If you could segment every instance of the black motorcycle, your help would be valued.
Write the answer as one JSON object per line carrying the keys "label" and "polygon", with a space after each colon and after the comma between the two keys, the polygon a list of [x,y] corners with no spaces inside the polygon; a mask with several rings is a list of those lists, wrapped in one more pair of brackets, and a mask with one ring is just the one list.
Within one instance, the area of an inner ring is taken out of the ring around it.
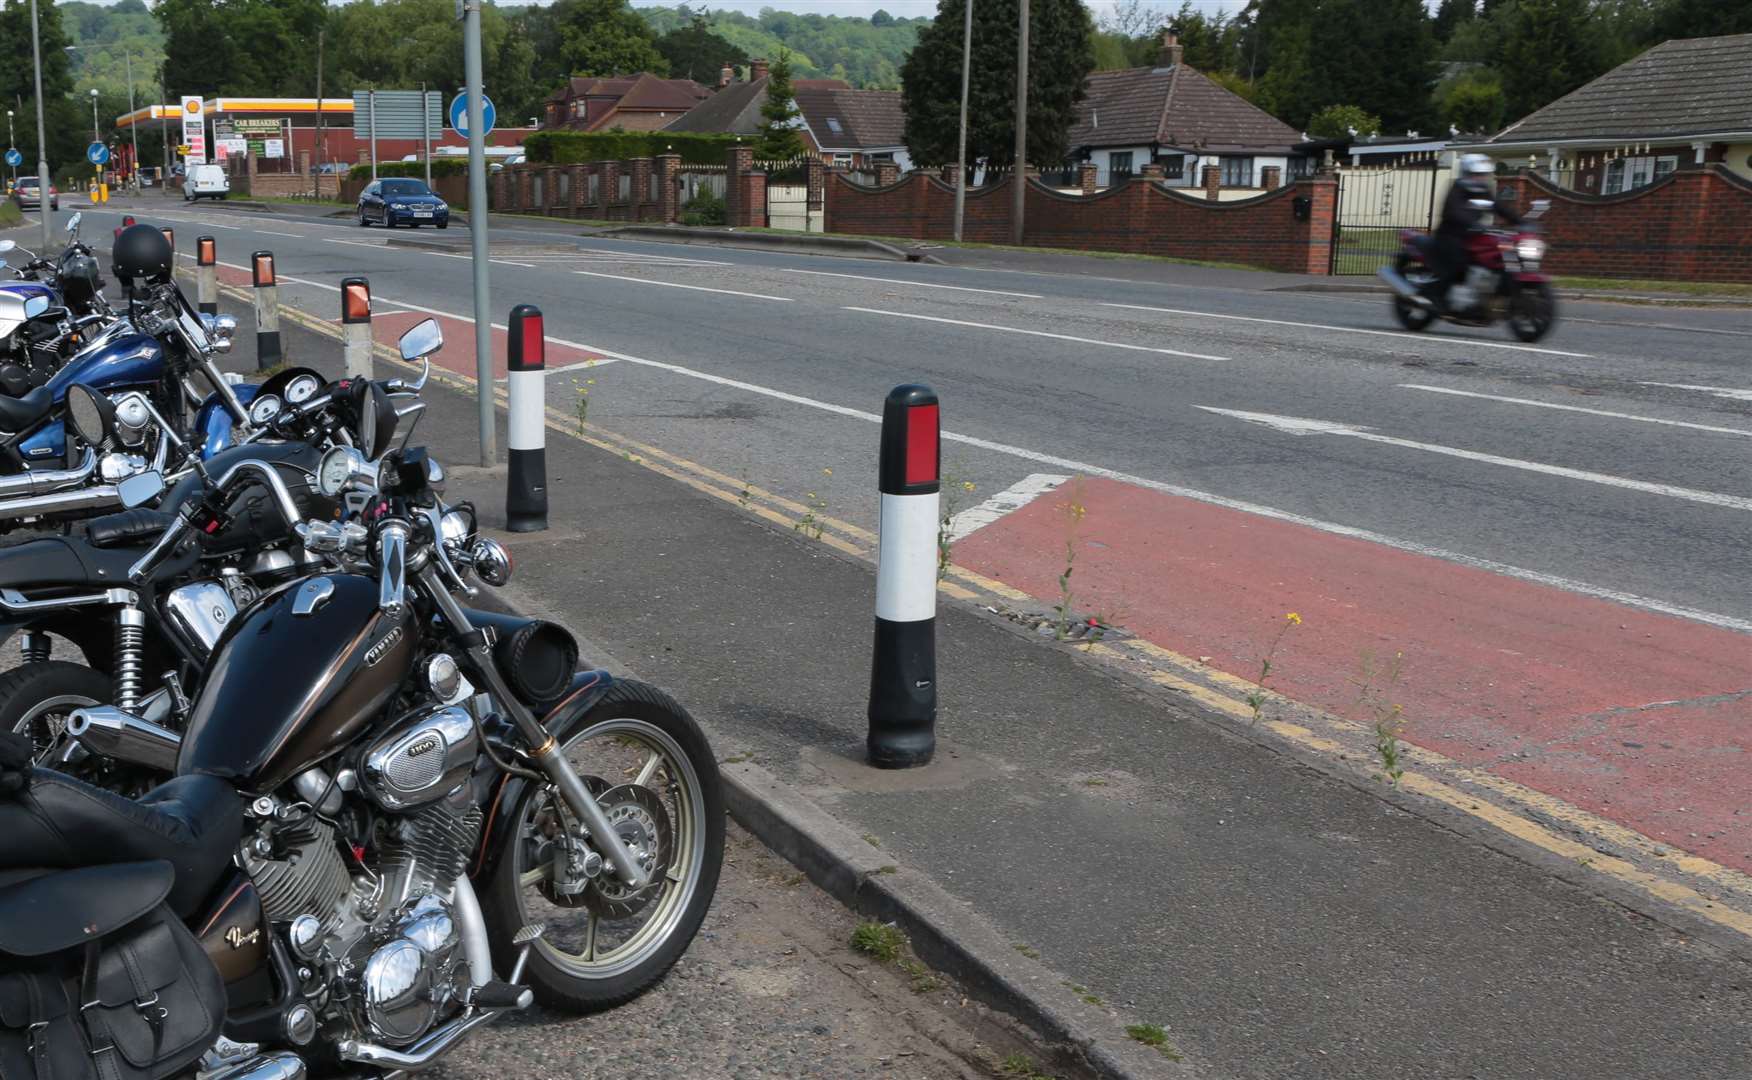
{"label": "black motorcycle", "polygon": [[[166,902],[193,933],[226,986],[224,1032],[199,1063],[202,1074],[234,1080],[298,1080],[309,1062],[355,1074],[385,1075],[429,1067],[474,1028],[533,1002],[579,1011],[613,1007],[645,991],[677,960],[697,931],[716,887],[724,837],[722,792],[712,751],[693,719],[661,691],[596,671],[576,673],[577,644],[555,624],[463,608],[469,577],[502,584],[511,572],[505,549],[477,534],[472,514],[442,504],[423,449],[388,450],[398,415],[381,384],[366,385],[350,445],[329,450],[318,474],[325,495],[364,500],[358,520],[301,525],[304,546],[329,553],[336,568],[286,581],[255,602],[223,631],[196,690],[186,734],[126,724],[112,751],[160,757],[174,743],[176,777],[135,803],[41,769],[13,804],[0,799],[0,911],[57,928],[109,894],[62,890],[68,910],[8,908],[6,871],[42,872],[166,859],[176,868]],[[135,581],[223,519],[228,503],[218,489],[187,505],[128,574]],[[98,1018],[119,1023],[130,1000],[156,1006],[147,988],[118,983]],[[0,940],[0,953],[32,933],[24,924]],[[76,729],[112,709],[77,710]],[[0,1023],[30,1022],[23,1008]]]}

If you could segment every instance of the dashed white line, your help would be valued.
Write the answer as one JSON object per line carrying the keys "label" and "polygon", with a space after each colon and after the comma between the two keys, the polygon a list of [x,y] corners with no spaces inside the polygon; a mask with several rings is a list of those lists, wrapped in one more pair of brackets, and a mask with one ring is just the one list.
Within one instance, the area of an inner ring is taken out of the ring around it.
{"label": "dashed white line", "polygon": [[268,235],[301,239],[306,238],[304,234],[282,232],[257,228],[252,231],[262,235]]}
{"label": "dashed white line", "polygon": [[1577,358],[1594,358],[1588,354],[1502,342],[1488,342],[1469,337],[1463,338],[1339,326],[1248,316],[1244,316],[1142,305],[1101,302],[1100,306],[1110,308],[1143,311],[1307,329],[1315,329],[1350,334],[1382,336],[1414,340],[1435,344],[1502,349]]}
{"label": "dashed white line", "polygon": [[775,269],[780,272],[899,285],[1028,299],[1043,299],[1042,294],[1037,294],[958,286],[936,283],[813,270],[781,267]]}
{"label": "dashed white line", "polygon": [[842,310],[924,321],[1067,341],[1084,344],[1203,360],[1224,361],[1227,357],[1209,355],[1164,348],[1092,339],[1056,333],[917,314],[848,306]]}
{"label": "dashed white line", "polygon": [[1667,419],[1573,405],[1491,394],[1420,384],[1399,384],[1401,388],[1433,393],[1522,405],[1644,423],[1688,429],[1740,437],[1752,437],[1752,430]]}
{"label": "dashed white line", "polygon": [[734,290],[723,289],[661,281],[653,279],[629,277],[622,275],[579,270],[571,270],[573,274],[607,279],[625,283],[641,284],[737,296],[781,302],[795,302],[792,298]]}
{"label": "dashed white line", "polygon": [[978,505],[954,514],[949,523],[946,539],[953,543],[1015,511],[1069,481],[1070,477],[1064,475],[1037,473],[1029,476]]}
{"label": "dashed white line", "polygon": [[1752,401],[1752,389],[1723,387],[1710,385],[1686,384],[1663,382],[1644,382],[1640,385],[1686,390],[1704,393],[1717,397],[1731,400]]}

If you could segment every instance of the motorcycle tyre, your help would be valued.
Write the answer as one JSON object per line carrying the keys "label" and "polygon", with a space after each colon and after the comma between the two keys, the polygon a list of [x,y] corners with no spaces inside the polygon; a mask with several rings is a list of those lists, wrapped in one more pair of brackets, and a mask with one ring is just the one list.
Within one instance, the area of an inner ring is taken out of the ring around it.
{"label": "motorcycle tyre", "polygon": [[12,732],[42,703],[55,698],[78,698],[89,704],[104,704],[112,701],[113,691],[110,677],[84,665],[63,661],[50,660],[23,664],[0,676],[0,731]]}
{"label": "motorcycle tyre", "polygon": [[[1509,313],[1508,322],[1512,334],[1523,343],[1534,343],[1545,337],[1555,323],[1556,307],[1555,296],[1548,282],[1537,282],[1533,286],[1519,289],[1508,298]],[[1534,304],[1533,312],[1528,316],[1529,322],[1523,323],[1519,313],[1524,304]]]}
{"label": "motorcycle tyre", "polygon": [[[1437,317],[1434,311],[1420,306],[1408,299],[1395,293],[1392,302],[1395,318],[1405,330],[1416,333],[1428,329]],[[1414,262],[1410,257],[1402,253],[1397,258],[1395,264],[1396,271],[1403,276],[1409,276],[1407,272],[1415,266],[1421,268],[1423,264]]]}

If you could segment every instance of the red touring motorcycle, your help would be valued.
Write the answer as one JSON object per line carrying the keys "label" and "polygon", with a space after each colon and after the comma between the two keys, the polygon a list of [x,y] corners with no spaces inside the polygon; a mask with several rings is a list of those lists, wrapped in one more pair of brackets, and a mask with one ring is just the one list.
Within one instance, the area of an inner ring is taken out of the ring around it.
{"label": "red touring motorcycle", "polygon": [[1393,312],[1405,330],[1423,331],[1438,317],[1460,325],[1485,326],[1506,318],[1512,333],[1523,342],[1535,342],[1547,334],[1555,321],[1556,303],[1550,279],[1540,271],[1547,244],[1538,231],[1538,220],[1550,203],[1541,199],[1514,229],[1477,230],[1468,240],[1466,274],[1449,289],[1445,309],[1438,312],[1418,303],[1419,290],[1433,278],[1428,255],[1433,239],[1429,234],[1408,230],[1401,232],[1402,247],[1393,267],[1383,267],[1378,274],[1394,289]]}

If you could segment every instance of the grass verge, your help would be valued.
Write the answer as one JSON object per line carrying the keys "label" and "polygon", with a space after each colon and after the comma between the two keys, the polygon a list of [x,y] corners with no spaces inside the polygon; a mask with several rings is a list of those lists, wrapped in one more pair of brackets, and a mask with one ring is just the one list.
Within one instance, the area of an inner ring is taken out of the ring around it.
{"label": "grass verge", "polygon": [[1641,292],[1676,295],[1752,300],[1752,284],[1748,284],[1568,276],[1558,276],[1553,279],[1560,288],[1582,291]]}
{"label": "grass verge", "polygon": [[11,228],[20,226],[25,223],[22,211],[10,200],[0,202],[0,228]]}
{"label": "grass verge", "polygon": [[743,227],[735,231],[789,236],[830,236],[879,242],[903,248],[920,246],[999,251],[1030,254],[1075,255],[1108,260],[1123,260],[1255,272],[1272,272],[1265,268],[1245,264],[1130,253],[1034,246],[1026,246],[932,239],[927,241],[889,236],[840,233],[827,234],[762,227]]}

